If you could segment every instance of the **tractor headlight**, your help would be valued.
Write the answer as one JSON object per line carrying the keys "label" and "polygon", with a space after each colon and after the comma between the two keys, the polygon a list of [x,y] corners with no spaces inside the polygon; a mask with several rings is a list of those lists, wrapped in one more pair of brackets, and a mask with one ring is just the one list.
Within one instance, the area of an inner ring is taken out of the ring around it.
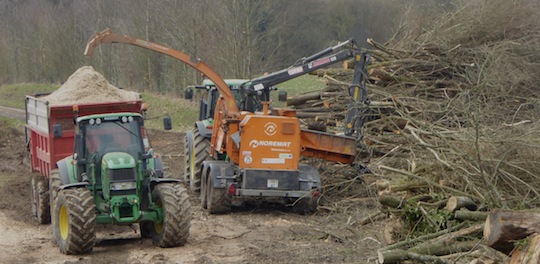
{"label": "tractor headlight", "polygon": [[112,182],[110,185],[110,189],[111,191],[126,190],[135,189],[136,187],[136,182],[133,182],[129,181],[131,182]]}

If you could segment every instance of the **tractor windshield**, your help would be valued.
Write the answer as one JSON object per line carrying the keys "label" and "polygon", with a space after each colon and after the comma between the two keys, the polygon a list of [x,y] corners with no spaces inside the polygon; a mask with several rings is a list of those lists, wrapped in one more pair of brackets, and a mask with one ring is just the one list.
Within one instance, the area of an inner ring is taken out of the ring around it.
{"label": "tractor windshield", "polygon": [[126,152],[133,156],[137,161],[139,154],[144,152],[143,142],[141,134],[140,117],[121,117],[89,119],[87,124],[83,128],[83,133],[85,149],[85,153],[87,157],[96,155],[101,156],[109,152]]}

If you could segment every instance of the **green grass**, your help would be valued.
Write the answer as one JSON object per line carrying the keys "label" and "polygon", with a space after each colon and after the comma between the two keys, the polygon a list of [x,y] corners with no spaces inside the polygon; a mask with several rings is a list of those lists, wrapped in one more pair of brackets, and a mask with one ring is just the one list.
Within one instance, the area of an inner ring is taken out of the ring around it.
{"label": "green grass", "polygon": [[[148,112],[148,119],[145,124],[148,128],[159,129],[163,129],[163,124],[162,119],[165,115],[169,115],[172,119],[173,123],[173,131],[185,131],[191,128],[198,118],[198,113],[199,107],[198,98],[191,101],[186,100],[174,95],[161,95],[149,93],[142,93],[143,102],[147,103],[149,107]],[[0,86],[0,105],[9,106],[24,109],[25,105],[25,95],[32,95],[39,92],[51,92],[57,89],[60,85],[46,84],[36,84],[30,83],[28,84],[13,84]],[[323,89],[325,86],[324,79],[313,75],[305,75],[277,85],[277,87],[287,92],[289,97],[311,91]],[[272,91],[272,106],[277,107],[283,107],[284,103],[278,101],[278,91]]]}
{"label": "green grass", "polygon": [[14,128],[23,131],[25,126],[25,122],[22,120],[14,119],[1,116],[0,117],[0,124],[2,125],[2,130],[0,130],[1,134],[2,133],[6,132],[3,129]]}
{"label": "green grass", "polygon": [[59,85],[53,84],[43,84],[27,83],[22,84],[14,84],[4,85],[0,86],[0,104],[6,106],[19,108],[24,109],[25,105],[25,95],[32,95],[36,93],[47,92],[51,92],[59,88]]}
{"label": "green grass", "polygon": [[169,115],[171,117],[173,125],[173,131],[185,131],[193,126],[198,117],[198,111],[199,107],[196,101],[191,102],[187,100],[165,95],[159,95],[147,93],[142,93],[143,102],[148,104],[147,122],[146,120],[145,123],[146,127],[156,129],[163,129],[163,122],[162,120],[165,115]]}

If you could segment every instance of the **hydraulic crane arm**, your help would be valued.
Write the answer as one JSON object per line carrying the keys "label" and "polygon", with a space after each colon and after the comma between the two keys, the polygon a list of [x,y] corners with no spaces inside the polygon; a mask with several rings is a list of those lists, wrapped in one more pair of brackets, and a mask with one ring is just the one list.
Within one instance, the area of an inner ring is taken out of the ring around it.
{"label": "hydraulic crane arm", "polygon": [[218,89],[224,100],[227,113],[230,116],[234,116],[238,114],[239,110],[234,97],[230,89],[223,79],[211,68],[200,59],[195,57],[192,57],[180,51],[175,50],[165,46],[125,35],[114,34],[110,28],[103,31],[95,33],[87,44],[84,55],[88,56],[92,56],[95,48],[100,44],[119,43],[132,45],[148,49],[170,56],[187,64],[201,73],[213,81],[217,89]]}
{"label": "hydraulic crane arm", "polygon": [[[335,46],[331,47],[305,58],[299,60],[289,68],[272,73],[271,74],[253,79],[245,85],[246,91],[258,92],[261,97],[261,100],[269,100],[269,88],[275,85],[300,76],[316,70],[354,57],[359,53],[356,47],[356,43],[352,38]],[[335,51],[337,53],[330,54]]]}

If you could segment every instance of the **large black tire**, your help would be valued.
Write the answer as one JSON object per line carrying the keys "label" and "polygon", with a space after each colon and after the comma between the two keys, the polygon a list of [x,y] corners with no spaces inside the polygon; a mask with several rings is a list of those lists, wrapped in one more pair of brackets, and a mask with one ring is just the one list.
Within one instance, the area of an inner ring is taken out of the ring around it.
{"label": "large black tire", "polygon": [[[49,178],[49,187],[50,209],[51,215],[53,211],[54,213],[54,207],[56,203],[56,198],[61,185],[62,185],[62,181],[60,177],[59,171],[55,169],[51,171],[51,174]],[[56,238],[58,230],[57,230],[54,217],[51,217],[52,231],[53,233],[52,240],[56,245]]]}
{"label": "large black tire", "polygon": [[190,207],[191,207],[186,189],[179,184],[173,183],[163,183],[156,186],[152,193],[152,199],[155,204],[163,210],[163,222],[160,224],[144,222],[141,223],[141,237],[151,233],[151,236],[155,245],[161,247],[170,247],[181,246],[185,244],[189,236],[189,231],[191,224],[191,214]]}
{"label": "large black tire", "polygon": [[192,133],[192,136],[186,135],[185,149],[184,154],[184,162],[185,166],[184,175],[184,180],[189,183],[190,189],[194,191],[199,192],[201,187],[201,180],[202,164],[204,160],[210,159],[209,151],[210,147],[210,141],[202,136],[197,128],[195,128]]}
{"label": "large black tire", "polygon": [[33,176],[31,182],[31,190],[32,208],[32,212],[35,217],[40,224],[49,224],[51,221],[51,216],[49,202],[49,185],[47,180],[42,176]]}
{"label": "large black tire", "polygon": [[209,175],[206,180],[206,191],[207,195],[206,199],[207,205],[206,207],[210,214],[222,214],[227,213],[231,211],[231,195],[228,194],[227,189],[214,188],[211,177]]}
{"label": "large black tire", "polygon": [[208,170],[206,174],[207,175],[202,175],[201,180],[201,181],[200,198],[201,206],[204,208],[202,209],[207,209],[207,195],[208,197],[207,190],[207,186]]}
{"label": "large black tire", "polygon": [[309,196],[311,197],[304,197],[300,198],[297,200],[293,201],[292,209],[295,213],[304,215],[307,214],[311,214],[315,212],[317,208],[318,204],[318,199],[317,197],[313,197]]}
{"label": "large black tire", "polygon": [[91,192],[85,188],[61,189],[57,195],[54,207],[54,222],[57,232],[52,234],[56,236],[56,243],[63,254],[81,254],[91,252],[95,243],[96,231],[96,223],[95,206]]}

